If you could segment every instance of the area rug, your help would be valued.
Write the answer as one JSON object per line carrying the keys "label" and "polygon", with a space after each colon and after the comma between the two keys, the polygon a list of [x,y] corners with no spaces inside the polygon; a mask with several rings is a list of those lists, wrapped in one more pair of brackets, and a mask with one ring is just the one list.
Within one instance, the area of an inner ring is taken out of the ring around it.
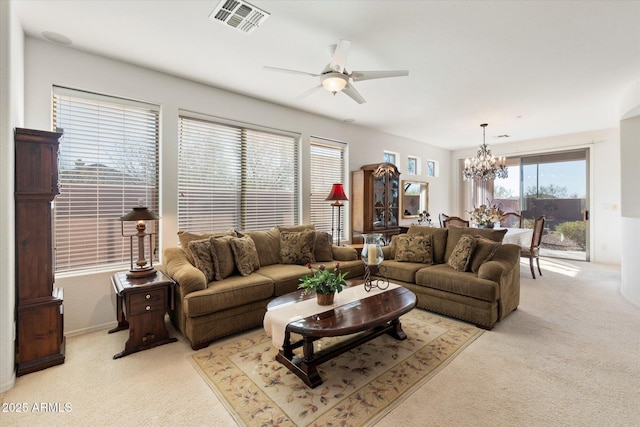
{"label": "area rug", "polygon": [[[418,309],[401,317],[402,328],[409,337],[401,342],[385,334],[344,354],[318,367],[323,382],[318,388],[311,389],[285,367],[275,360],[277,350],[261,328],[212,344],[206,349],[189,356],[194,366],[225,405],[238,424],[248,426],[315,426],[325,425],[358,426],[370,425],[381,418],[446,365],[469,344],[482,334],[482,329]],[[335,338],[316,341],[316,349],[335,343]]]}

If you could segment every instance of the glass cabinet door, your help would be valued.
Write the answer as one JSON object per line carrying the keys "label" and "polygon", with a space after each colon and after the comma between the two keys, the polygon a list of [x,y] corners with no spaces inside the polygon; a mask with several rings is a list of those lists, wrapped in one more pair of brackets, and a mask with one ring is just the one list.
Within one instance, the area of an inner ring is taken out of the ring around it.
{"label": "glass cabinet door", "polygon": [[389,182],[388,199],[388,217],[387,226],[390,227],[398,226],[399,210],[399,181],[398,177],[390,176],[388,182]]}
{"label": "glass cabinet door", "polygon": [[385,228],[385,223],[386,187],[385,189],[386,183],[385,174],[381,174],[380,176],[373,176],[373,200],[374,204],[373,215],[373,222],[372,227],[373,229],[380,228]]}

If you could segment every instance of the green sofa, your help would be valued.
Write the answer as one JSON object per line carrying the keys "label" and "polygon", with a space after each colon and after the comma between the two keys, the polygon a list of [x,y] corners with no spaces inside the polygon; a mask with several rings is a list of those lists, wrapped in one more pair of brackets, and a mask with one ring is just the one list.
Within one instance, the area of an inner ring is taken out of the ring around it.
{"label": "green sofa", "polygon": [[165,248],[163,252],[165,272],[178,283],[175,289],[175,308],[170,314],[173,323],[189,340],[193,349],[204,348],[215,339],[262,325],[267,304],[275,297],[295,291],[300,283],[299,279],[309,273],[306,260],[316,269],[321,264],[331,267],[339,261],[341,271],[348,272],[347,279],[363,277],[364,265],[353,248],[332,245],[329,233],[316,232],[313,225],[289,227],[275,227],[269,230],[240,232],[232,230],[226,232],[208,233],[179,232],[180,247]]}
{"label": "green sofa", "polygon": [[[382,264],[384,273],[391,281],[401,284],[415,293],[418,301],[418,307],[470,322],[483,329],[492,329],[495,324],[518,307],[520,291],[520,246],[501,243],[506,230],[449,227],[451,228],[437,228],[411,225],[406,234],[394,236],[390,245],[383,248],[385,259]],[[464,253],[454,251],[465,234],[464,243],[468,246],[461,244]],[[429,256],[425,259],[425,251],[421,249],[425,243],[431,247]],[[463,261],[455,264],[454,259]]]}

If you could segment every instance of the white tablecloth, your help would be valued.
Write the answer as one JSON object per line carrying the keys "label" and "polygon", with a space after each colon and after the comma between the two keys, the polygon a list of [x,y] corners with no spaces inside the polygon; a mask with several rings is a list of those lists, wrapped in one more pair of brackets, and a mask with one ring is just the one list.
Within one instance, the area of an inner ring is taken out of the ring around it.
{"label": "white tablecloth", "polygon": [[281,349],[284,342],[285,330],[287,325],[294,320],[300,319],[338,307],[349,303],[358,300],[399,287],[397,284],[390,283],[388,288],[384,290],[376,288],[372,288],[370,292],[365,291],[364,286],[361,285],[344,288],[342,292],[336,294],[334,300],[334,305],[322,306],[317,303],[317,299],[313,298],[298,302],[276,306],[265,314],[263,325],[268,337],[272,337],[272,343],[276,348]]}
{"label": "white tablecloth", "polygon": [[504,237],[502,243],[505,244],[514,244],[526,248],[530,247],[533,234],[533,229],[513,228],[506,228],[507,232]]}

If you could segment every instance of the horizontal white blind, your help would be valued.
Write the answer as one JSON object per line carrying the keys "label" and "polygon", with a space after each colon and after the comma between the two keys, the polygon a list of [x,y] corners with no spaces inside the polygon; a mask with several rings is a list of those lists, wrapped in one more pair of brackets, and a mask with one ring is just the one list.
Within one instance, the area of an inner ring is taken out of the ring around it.
{"label": "horizontal white blind", "polygon": [[178,226],[180,230],[196,232],[230,229],[251,230],[269,228],[275,224],[288,225],[297,223],[299,199],[298,194],[298,137],[257,130],[181,115],[179,122]]}
{"label": "horizontal white blind", "polygon": [[[59,168],[60,193],[54,203],[55,260],[56,273],[90,271],[118,264],[130,264],[130,240],[122,237],[119,218],[141,202],[153,212],[158,212],[158,107],[150,105],[146,106],[136,102],[54,87],[53,110],[54,128],[63,128],[63,136],[60,141]],[[133,254],[138,254],[135,245]]]}
{"label": "horizontal white blind", "polygon": [[[340,143],[334,143],[317,139],[312,139],[310,146],[310,171],[311,189],[310,212],[310,219],[318,231],[332,232],[332,209],[331,202],[325,200],[331,190],[333,183],[344,183],[345,155],[345,145]],[[340,240],[345,240],[344,225],[344,215],[346,210],[343,206],[341,210],[341,215],[340,222],[342,230]]]}

